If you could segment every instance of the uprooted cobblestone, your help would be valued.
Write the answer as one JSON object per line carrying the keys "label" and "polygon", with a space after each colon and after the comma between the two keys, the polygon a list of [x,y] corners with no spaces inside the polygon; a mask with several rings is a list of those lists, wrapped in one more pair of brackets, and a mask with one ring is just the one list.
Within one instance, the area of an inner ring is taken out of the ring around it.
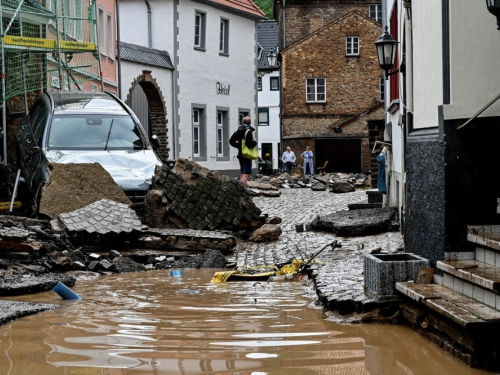
{"label": "uprooted cobblestone", "polygon": [[374,302],[364,294],[363,285],[363,256],[370,253],[374,248],[380,248],[384,252],[393,252],[402,246],[402,238],[400,232],[387,232],[375,235],[360,237],[339,237],[331,233],[306,231],[300,233],[296,232],[295,224],[309,223],[318,215],[327,215],[337,212],[347,210],[347,205],[360,200],[366,197],[366,191],[362,190],[344,194],[332,194],[326,191],[312,191],[308,189],[284,189],[280,198],[253,198],[256,204],[265,215],[281,217],[283,221],[281,225],[283,232],[279,240],[271,243],[256,243],[248,241],[239,241],[233,260],[239,265],[259,266],[284,263],[294,258],[308,258],[323,247],[336,239],[341,240],[342,248],[333,250],[327,249],[315,258],[313,276],[321,302],[328,308],[338,309],[340,305],[344,314],[356,311],[361,311]]}
{"label": "uprooted cobblestone", "polygon": [[172,263],[166,260],[156,265],[157,269],[184,268],[196,268],[194,269],[203,268],[224,268],[227,263],[225,256],[218,250],[208,249],[210,250],[206,250],[204,254],[198,254],[184,257]]}
{"label": "uprooted cobblestone", "polygon": [[34,314],[40,312],[49,310],[54,309],[59,307],[59,305],[53,304],[42,304],[26,302],[14,301],[10,301],[4,300],[0,302],[0,325],[4,324],[17,319],[24,316]]}

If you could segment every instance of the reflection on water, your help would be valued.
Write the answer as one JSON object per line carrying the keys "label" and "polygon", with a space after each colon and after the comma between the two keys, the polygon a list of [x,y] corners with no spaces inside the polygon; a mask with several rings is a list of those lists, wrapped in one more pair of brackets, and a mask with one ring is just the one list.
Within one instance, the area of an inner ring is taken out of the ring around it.
{"label": "reflection on water", "polygon": [[373,325],[340,325],[326,320],[321,310],[314,307],[311,287],[306,282],[209,284],[213,271],[184,271],[184,278],[171,278],[167,271],[120,275],[78,282],[74,290],[84,298],[76,303],[63,301],[53,292],[21,297],[24,301],[62,303],[62,308],[21,319],[17,322],[0,327],[0,374],[100,374],[119,375],[142,374],[238,374],[242,375],[287,374],[391,375],[446,374],[486,374],[486,372],[470,369],[431,343],[404,327]]}

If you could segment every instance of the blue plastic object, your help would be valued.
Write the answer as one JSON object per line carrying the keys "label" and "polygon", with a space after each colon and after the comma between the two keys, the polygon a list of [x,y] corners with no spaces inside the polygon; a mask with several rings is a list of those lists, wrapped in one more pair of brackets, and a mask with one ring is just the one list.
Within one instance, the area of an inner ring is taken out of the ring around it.
{"label": "blue plastic object", "polygon": [[53,289],[53,291],[57,293],[58,295],[64,299],[81,299],[81,297],[64,284],[60,282],[59,281]]}
{"label": "blue plastic object", "polygon": [[170,275],[173,277],[182,277],[183,275],[182,271],[178,270],[174,270],[170,272]]}

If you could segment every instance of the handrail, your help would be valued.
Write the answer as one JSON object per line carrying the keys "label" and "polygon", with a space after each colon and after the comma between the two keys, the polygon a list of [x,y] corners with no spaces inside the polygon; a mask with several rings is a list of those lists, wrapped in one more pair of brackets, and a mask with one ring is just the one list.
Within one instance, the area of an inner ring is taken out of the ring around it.
{"label": "handrail", "polygon": [[458,131],[467,125],[481,114],[494,103],[499,99],[500,99],[500,95],[499,93],[496,97],[487,104],[480,110],[475,114],[468,120],[463,124],[458,127],[457,128]]}

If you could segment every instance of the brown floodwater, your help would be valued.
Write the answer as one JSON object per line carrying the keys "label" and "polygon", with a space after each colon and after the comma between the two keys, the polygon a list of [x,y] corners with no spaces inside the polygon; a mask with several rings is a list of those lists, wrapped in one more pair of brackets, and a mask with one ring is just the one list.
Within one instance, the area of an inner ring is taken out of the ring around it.
{"label": "brown floodwater", "polygon": [[182,278],[170,278],[168,270],[100,277],[95,280],[79,280],[73,290],[84,298],[76,302],[63,301],[53,292],[19,297],[18,300],[61,304],[62,308],[22,318],[15,322],[0,327],[0,375],[75,374],[105,374],[109,375],[142,374],[238,374],[242,375],[287,374],[336,374],[343,375],[366,374],[375,375],[488,374],[470,368],[406,327],[386,325],[342,325],[326,320],[327,316],[315,303],[312,287],[308,282],[278,282],[274,283],[250,282],[211,284],[212,270],[185,270]]}

